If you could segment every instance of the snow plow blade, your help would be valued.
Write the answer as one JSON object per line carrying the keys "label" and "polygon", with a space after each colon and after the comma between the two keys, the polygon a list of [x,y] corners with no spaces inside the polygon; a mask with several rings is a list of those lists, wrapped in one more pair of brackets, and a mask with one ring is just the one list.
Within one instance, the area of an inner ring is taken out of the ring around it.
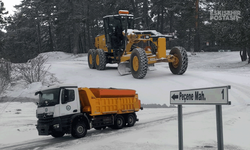
{"label": "snow plow blade", "polygon": [[118,66],[118,71],[121,76],[131,74],[130,65],[129,67],[129,62],[121,62],[123,63],[119,63]]}

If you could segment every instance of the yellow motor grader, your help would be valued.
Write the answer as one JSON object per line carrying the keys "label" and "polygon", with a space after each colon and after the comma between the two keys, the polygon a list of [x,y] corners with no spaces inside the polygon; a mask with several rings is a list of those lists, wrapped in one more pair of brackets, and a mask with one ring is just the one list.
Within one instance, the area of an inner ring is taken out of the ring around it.
{"label": "yellow motor grader", "polygon": [[185,49],[181,47],[173,47],[168,56],[166,53],[166,41],[173,39],[175,35],[164,35],[153,30],[134,30],[134,16],[127,11],[121,11],[120,9],[119,14],[115,15],[110,15],[103,17],[104,25],[104,30],[105,34],[95,37],[95,45],[96,49],[90,49],[88,52],[88,64],[91,69],[103,70],[106,68],[106,64],[111,64],[118,63],[118,72],[122,75],[128,74],[132,74],[134,78],[140,79],[145,77],[147,73],[149,66],[153,66],[155,63],[162,62],[168,62],[170,70],[173,74],[182,75],[186,71],[188,64],[188,59],[187,54]]}

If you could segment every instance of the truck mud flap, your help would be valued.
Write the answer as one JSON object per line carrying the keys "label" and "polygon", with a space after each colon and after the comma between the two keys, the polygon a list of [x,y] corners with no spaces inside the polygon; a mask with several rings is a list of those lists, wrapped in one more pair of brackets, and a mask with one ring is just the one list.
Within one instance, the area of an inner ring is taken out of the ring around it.
{"label": "truck mud flap", "polygon": [[45,124],[39,124],[41,125],[37,125],[37,127],[36,127],[38,131],[38,135],[50,135],[49,130],[49,125]]}

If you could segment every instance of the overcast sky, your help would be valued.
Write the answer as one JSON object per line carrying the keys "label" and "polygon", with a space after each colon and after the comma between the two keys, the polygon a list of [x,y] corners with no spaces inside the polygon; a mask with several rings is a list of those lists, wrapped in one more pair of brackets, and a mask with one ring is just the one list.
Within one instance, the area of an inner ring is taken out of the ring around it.
{"label": "overcast sky", "polygon": [[15,8],[13,6],[21,3],[22,0],[2,0],[2,2],[3,2],[5,7],[8,12],[9,10],[9,14],[13,14],[15,10]]}

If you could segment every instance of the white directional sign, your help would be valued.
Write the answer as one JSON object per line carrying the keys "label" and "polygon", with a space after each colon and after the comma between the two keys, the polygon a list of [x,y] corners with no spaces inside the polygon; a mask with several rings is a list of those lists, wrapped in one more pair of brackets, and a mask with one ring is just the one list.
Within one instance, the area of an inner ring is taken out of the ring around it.
{"label": "white directional sign", "polygon": [[226,105],[230,105],[230,103],[228,100],[228,89],[230,89],[230,86],[224,86],[220,87],[215,87],[196,89],[182,90],[174,91],[170,91],[170,104],[178,104],[182,105],[189,104],[205,104]]}

